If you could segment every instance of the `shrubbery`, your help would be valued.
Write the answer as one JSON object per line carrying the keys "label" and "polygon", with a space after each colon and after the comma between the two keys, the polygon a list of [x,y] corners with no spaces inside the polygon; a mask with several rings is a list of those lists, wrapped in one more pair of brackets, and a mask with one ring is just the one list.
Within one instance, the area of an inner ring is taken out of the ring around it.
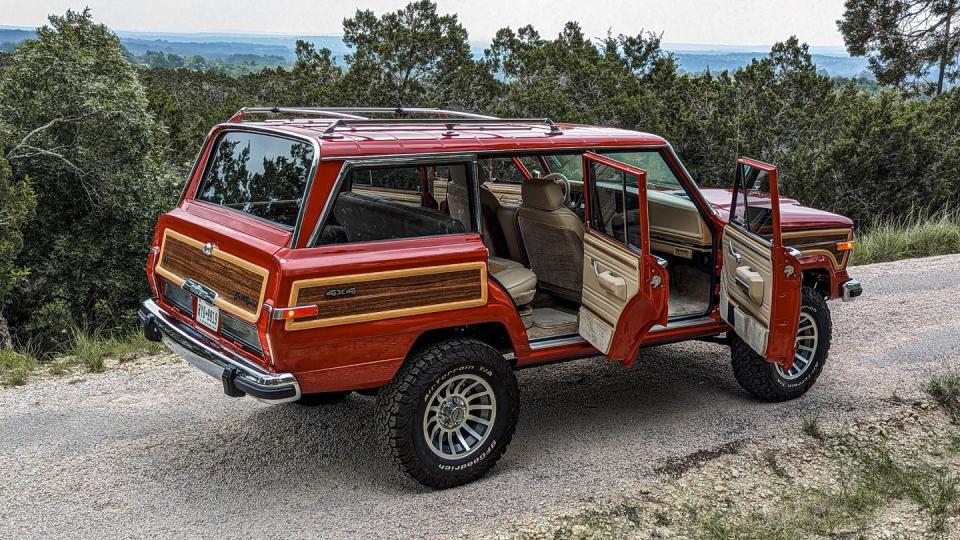
{"label": "shrubbery", "polygon": [[439,15],[433,3],[423,0],[381,17],[365,11],[344,22],[348,42],[355,47],[344,70],[335,64],[329,51],[299,42],[293,69],[268,69],[236,78],[195,70],[135,68],[127,62],[116,35],[93,21],[88,10],[51,18],[35,40],[23,42],[11,56],[0,56],[0,311],[13,327],[17,339],[49,352],[71,346],[78,325],[109,334],[129,329],[137,302],[147,293],[143,267],[148,240],[157,215],[170,207],[208,129],[243,106],[272,105],[443,106],[498,114],[617,126],[659,133],[671,141],[694,177],[704,186],[727,186],[736,157],[746,155],[779,164],[783,193],[807,204],[851,216],[862,230],[910,212],[929,215],[955,208],[960,198],[960,88],[931,99],[910,97],[889,90],[865,91],[853,81],[842,84],[818,73],[805,46],[793,38],[774,46],[768,56],[732,73],[682,74],[653,33],[590,39],[572,22],[554,39],[543,38],[533,27],[500,30],[483,58],[471,57],[467,33],[455,16]]}

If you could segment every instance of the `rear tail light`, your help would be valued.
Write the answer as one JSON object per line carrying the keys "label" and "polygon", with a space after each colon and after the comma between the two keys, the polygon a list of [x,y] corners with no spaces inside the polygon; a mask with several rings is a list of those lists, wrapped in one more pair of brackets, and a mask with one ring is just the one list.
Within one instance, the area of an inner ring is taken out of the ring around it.
{"label": "rear tail light", "polygon": [[159,247],[155,246],[150,249],[147,260],[146,271],[148,279],[148,284],[150,285],[151,291],[154,297],[158,296],[160,292],[154,271],[160,249]]}
{"label": "rear tail light", "polygon": [[315,304],[308,305],[283,308],[278,308],[274,311],[273,318],[276,320],[291,320],[300,318],[313,317],[319,315],[319,307]]}
{"label": "rear tail light", "polygon": [[258,328],[251,324],[242,321],[226,313],[221,313],[221,332],[223,336],[239,343],[245,348],[259,355],[263,355],[263,350],[260,339],[260,334]]}

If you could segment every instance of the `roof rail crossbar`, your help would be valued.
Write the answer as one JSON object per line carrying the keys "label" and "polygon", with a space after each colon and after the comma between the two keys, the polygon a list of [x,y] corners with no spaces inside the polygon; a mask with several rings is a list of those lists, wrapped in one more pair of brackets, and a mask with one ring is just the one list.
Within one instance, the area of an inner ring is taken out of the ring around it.
{"label": "roof rail crossbar", "polygon": [[415,107],[399,107],[395,108],[383,107],[364,107],[320,107],[311,109],[344,113],[365,114],[394,114],[398,116],[419,115],[436,115],[442,117],[470,118],[481,119],[496,119],[496,117],[474,113],[446,109]]}
{"label": "roof rail crossbar", "polygon": [[311,115],[319,116],[324,118],[345,119],[366,119],[366,117],[345,112],[317,108],[301,107],[245,107],[236,112],[227,122],[241,122],[243,118],[246,114],[288,114]]}
{"label": "roof rail crossbar", "polygon": [[498,126],[524,124],[543,125],[549,129],[549,134],[554,135],[562,133],[558,125],[549,118],[474,118],[465,118],[450,119],[442,118],[412,118],[390,119],[378,119],[364,118],[360,119],[348,118],[339,118],[331,122],[324,130],[322,136],[324,138],[332,138],[337,136],[335,132],[338,127],[373,125],[438,125],[447,127],[446,135],[450,136],[455,135],[454,127],[466,125],[485,125]]}

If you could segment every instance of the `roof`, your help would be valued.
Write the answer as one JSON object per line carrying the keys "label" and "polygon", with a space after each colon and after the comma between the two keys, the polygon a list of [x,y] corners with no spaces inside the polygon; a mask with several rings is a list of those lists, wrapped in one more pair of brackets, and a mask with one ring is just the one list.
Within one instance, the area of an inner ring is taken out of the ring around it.
{"label": "roof", "polygon": [[[223,127],[234,127],[249,113],[282,113],[311,116],[241,123],[246,127],[286,133],[315,140],[321,147],[321,159],[337,159],[404,154],[440,153],[509,152],[529,150],[549,150],[667,145],[667,141],[658,135],[610,127],[555,123],[547,119],[506,119],[435,109],[317,108],[305,109],[243,109]],[[358,114],[372,111],[379,113],[401,113],[405,118],[370,118]],[[442,117],[424,118],[411,118],[423,114]]]}

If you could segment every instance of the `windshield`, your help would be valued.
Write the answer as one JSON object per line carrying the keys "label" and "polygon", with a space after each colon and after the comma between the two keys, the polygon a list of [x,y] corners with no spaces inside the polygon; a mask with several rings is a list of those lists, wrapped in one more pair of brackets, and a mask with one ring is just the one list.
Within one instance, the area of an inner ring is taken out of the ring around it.
{"label": "windshield", "polygon": [[[683,188],[664,158],[660,151],[654,150],[635,151],[599,152],[604,156],[647,171],[647,190],[668,191],[678,191],[683,192]],[[544,156],[551,172],[560,172],[570,180],[576,182],[582,182],[582,168],[581,157],[577,154]]]}

